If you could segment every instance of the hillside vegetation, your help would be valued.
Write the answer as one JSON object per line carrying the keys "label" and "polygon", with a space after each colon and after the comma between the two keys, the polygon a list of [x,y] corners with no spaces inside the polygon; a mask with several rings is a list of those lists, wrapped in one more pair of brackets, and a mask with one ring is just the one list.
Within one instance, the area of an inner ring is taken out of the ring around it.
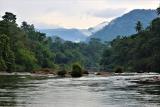
{"label": "hillside vegetation", "polygon": [[158,17],[151,22],[150,26],[145,29],[146,30],[141,29],[141,25],[139,21],[137,24],[136,29],[138,33],[130,36],[131,37],[120,37],[120,36],[113,40],[110,44],[105,50],[103,54],[103,58],[101,61],[101,65],[105,68],[110,68],[112,69],[118,66],[120,66],[125,69],[125,71],[144,72],[160,72],[160,18]]}
{"label": "hillside vegetation", "polygon": [[0,22],[0,71],[6,71],[10,72],[17,71],[25,71],[30,72],[33,70],[43,68],[48,68],[59,69],[63,68],[67,69],[71,69],[71,65],[75,63],[79,63],[82,67],[86,68],[94,66],[94,67],[98,67],[99,65],[100,58],[103,51],[104,46],[105,45],[101,43],[99,39],[92,39],[88,44],[84,43],[74,43],[69,41],[65,41],[60,38],[56,38],[52,39],[51,37],[46,37],[46,35],[35,30],[34,25],[31,25],[26,22],[22,22],[22,25],[19,27],[16,22],[16,17],[17,16],[12,13],[8,12],[7,11],[3,17],[2,15],[2,19]]}
{"label": "hillside vegetation", "polygon": [[0,71],[14,72],[15,71],[21,72],[25,71],[30,72],[37,69],[45,68],[49,68],[62,71],[69,70],[76,71],[71,68],[75,63],[79,65],[84,69],[100,68],[106,71],[112,71],[116,68],[122,72],[122,68],[124,71],[139,72],[160,72],[160,65],[159,67],[160,61],[160,19],[159,17],[153,20],[149,26],[145,29],[143,29],[143,25],[139,20],[134,28],[137,33],[126,38],[124,35],[118,37],[112,41],[103,43],[98,39],[93,38],[87,43],[79,42],[81,43],[74,43],[70,41],[65,41],[60,38],[56,38],[52,39],[52,37],[46,37],[46,35],[35,30],[34,25],[31,25],[26,22],[22,22],[22,25],[19,27],[16,22],[16,15],[7,11],[3,17],[2,15],[2,19],[0,22]]}
{"label": "hillside vegetation", "polygon": [[141,24],[142,22],[144,28],[147,28],[145,27],[149,26],[150,22],[157,17],[156,11],[154,10],[137,9],[133,10],[125,14],[120,17],[116,18],[113,20],[100,30],[92,34],[88,39],[93,38],[98,38],[102,40],[103,41],[111,41],[117,37],[118,35],[123,36],[121,35],[125,36],[129,36],[136,33],[135,28],[134,30],[135,24],[138,22],[136,21],[141,21]]}

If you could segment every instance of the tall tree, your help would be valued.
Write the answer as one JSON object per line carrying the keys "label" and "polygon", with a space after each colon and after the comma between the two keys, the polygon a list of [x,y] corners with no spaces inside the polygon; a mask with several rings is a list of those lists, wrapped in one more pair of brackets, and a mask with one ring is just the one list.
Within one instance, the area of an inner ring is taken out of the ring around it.
{"label": "tall tree", "polygon": [[160,15],[160,5],[156,10],[158,15]]}
{"label": "tall tree", "polygon": [[14,54],[10,47],[10,40],[7,36],[7,35],[2,34],[1,36],[0,34],[0,61],[1,59],[0,63],[1,61],[1,65],[3,68],[1,69],[5,70],[10,71],[14,70],[15,63],[15,59]]}
{"label": "tall tree", "polygon": [[135,28],[138,33],[142,31],[143,27],[142,23],[139,21],[136,23],[136,27]]}
{"label": "tall tree", "polygon": [[5,12],[5,15],[2,17],[4,21],[11,22],[15,23],[16,21],[16,15],[14,15],[14,14],[9,12]]}

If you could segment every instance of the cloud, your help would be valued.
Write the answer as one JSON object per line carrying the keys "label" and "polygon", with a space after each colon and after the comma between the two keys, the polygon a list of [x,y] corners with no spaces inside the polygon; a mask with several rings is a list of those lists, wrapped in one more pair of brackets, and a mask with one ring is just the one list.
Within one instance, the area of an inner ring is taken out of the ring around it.
{"label": "cloud", "polygon": [[51,29],[63,28],[63,27],[57,25],[51,24],[41,23],[37,23],[33,25],[38,29],[44,29],[53,28]]}
{"label": "cloud", "polygon": [[48,25],[54,26],[56,25],[69,28],[75,28],[73,27],[80,28],[87,28],[91,26],[94,26],[102,22],[103,22],[102,18],[94,17],[89,15],[83,14],[81,14],[67,15],[60,12],[49,12],[51,13],[46,13],[46,14],[40,17],[36,17],[32,18],[32,23],[33,21],[35,25],[39,27],[39,25],[42,25],[42,24],[38,24],[43,22],[43,24],[43,25],[45,24],[49,27]]}
{"label": "cloud", "polygon": [[147,9],[148,8],[156,8],[159,4],[159,0],[0,0],[0,15],[2,15],[7,11],[11,12],[17,15],[17,22],[19,23],[25,20],[26,21],[34,24],[38,27],[46,26],[47,27],[51,27],[56,25],[70,28],[73,27],[81,28],[85,28],[96,25],[104,21],[108,21],[111,19],[121,15],[127,11],[134,9],[141,8]]}
{"label": "cloud", "polygon": [[100,10],[96,11],[88,12],[89,15],[102,18],[111,18],[116,17],[125,13],[127,9],[123,8],[116,8],[118,9],[110,8],[106,8],[108,9]]}

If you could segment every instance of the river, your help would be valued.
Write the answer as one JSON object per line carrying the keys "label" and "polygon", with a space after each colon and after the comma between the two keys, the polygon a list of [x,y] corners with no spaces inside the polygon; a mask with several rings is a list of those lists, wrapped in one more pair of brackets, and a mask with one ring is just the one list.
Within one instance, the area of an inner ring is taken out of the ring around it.
{"label": "river", "polygon": [[121,75],[105,77],[99,77],[92,75],[84,77],[78,78],[57,78],[50,76],[46,76],[24,75],[0,75],[0,106],[5,107],[42,107],[160,107],[160,84],[145,84],[147,85],[142,84],[138,84],[132,81],[142,77],[150,77],[156,74],[128,74],[126,75]]}

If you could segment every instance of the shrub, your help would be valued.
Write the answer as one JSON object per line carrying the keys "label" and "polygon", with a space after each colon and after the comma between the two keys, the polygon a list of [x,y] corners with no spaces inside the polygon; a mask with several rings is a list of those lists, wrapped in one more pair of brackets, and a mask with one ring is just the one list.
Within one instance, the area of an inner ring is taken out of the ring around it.
{"label": "shrub", "polygon": [[86,69],[85,71],[84,69],[83,74],[89,74],[89,73]]}
{"label": "shrub", "polygon": [[123,71],[123,67],[116,67],[114,70],[115,73],[123,73],[124,69]]}
{"label": "shrub", "polygon": [[61,70],[57,72],[57,75],[61,77],[65,77],[65,76],[67,72],[66,70]]}
{"label": "shrub", "polygon": [[18,72],[24,72],[26,68],[24,65],[22,65],[16,64],[15,67],[15,71]]}
{"label": "shrub", "polygon": [[71,76],[74,77],[81,77],[82,75],[82,69],[80,65],[78,64],[73,64],[72,67]]}
{"label": "shrub", "polygon": [[0,57],[0,71],[4,71],[8,68],[7,67],[4,60]]}

